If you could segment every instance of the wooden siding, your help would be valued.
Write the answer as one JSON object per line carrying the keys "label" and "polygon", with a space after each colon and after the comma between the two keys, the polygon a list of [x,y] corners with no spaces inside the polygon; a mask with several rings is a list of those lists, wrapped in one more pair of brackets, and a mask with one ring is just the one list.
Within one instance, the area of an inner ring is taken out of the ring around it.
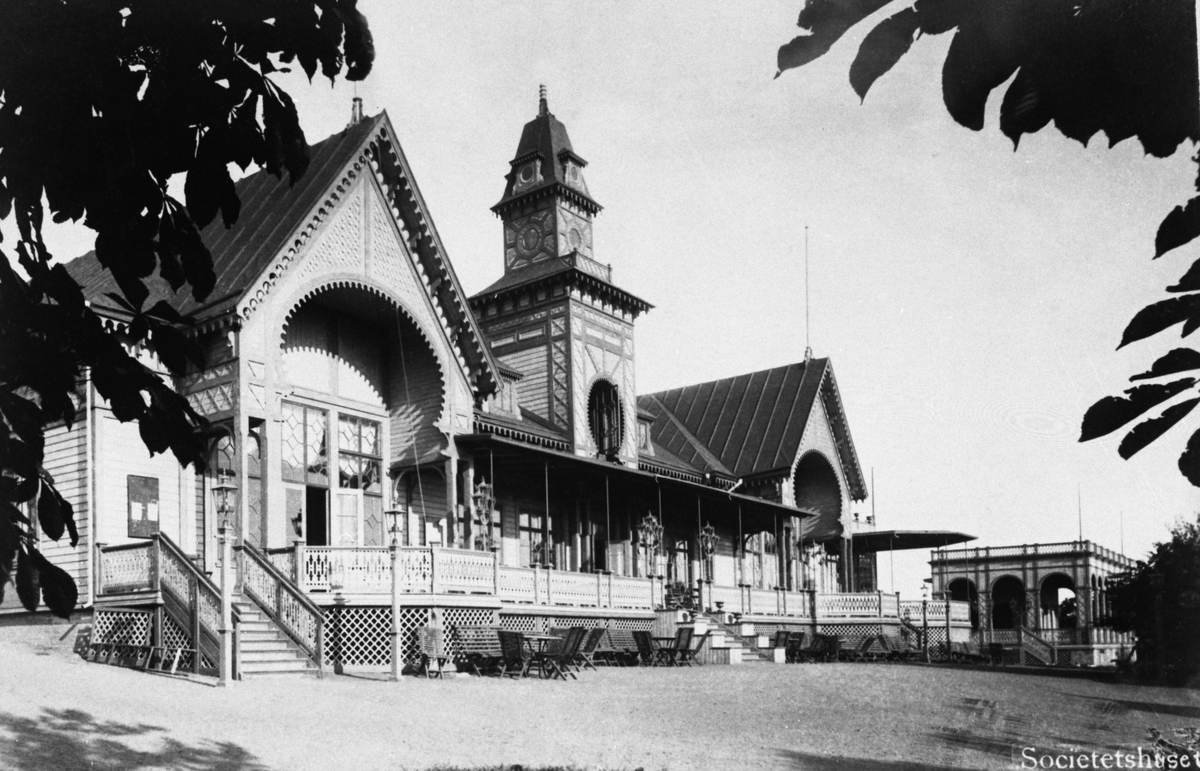
{"label": "wooden siding", "polygon": [[96,414],[96,540],[106,544],[126,543],[136,540],[128,535],[128,500],[127,477],[133,475],[157,478],[159,485],[159,528],[177,542],[181,541],[181,517],[184,513],[180,495],[183,470],[170,452],[151,456],[142,441],[136,423],[120,423],[105,409],[97,409]]}
{"label": "wooden siding", "polygon": [[87,429],[85,417],[80,412],[72,428],[60,425],[47,429],[45,436],[44,468],[51,475],[60,494],[71,503],[79,536],[78,545],[71,547],[68,535],[56,542],[44,536],[39,539],[39,548],[49,561],[67,571],[75,580],[79,590],[80,604],[86,604],[90,587],[88,583],[88,561],[91,547],[90,520],[88,508]]}
{"label": "wooden siding", "polygon": [[389,351],[389,380],[390,388],[388,401],[390,450],[389,462],[399,461],[406,465],[418,459],[425,461],[440,451],[446,444],[444,436],[436,424],[440,419],[444,403],[444,386],[441,372],[436,359],[425,341],[415,334],[406,334],[399,344],[393,344]]}
{"label": "wooden siding", "polygon": [[546,345],[541,345],[499,357],[503,364],[521,372],[524,376],[515,386],[520,406],[543,418],[549,419],[548,350]]}

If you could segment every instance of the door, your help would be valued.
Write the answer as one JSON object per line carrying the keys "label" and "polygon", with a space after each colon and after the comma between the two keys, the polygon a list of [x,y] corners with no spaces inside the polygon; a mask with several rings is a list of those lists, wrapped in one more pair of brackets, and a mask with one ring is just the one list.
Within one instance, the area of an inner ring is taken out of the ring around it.
{"label": "door", "polygon": [[331,520],[332,545],[342,547],[354,547],[360,544],[360,514],[362,507],[362,491],[339,489],[336,493],[336,504]]}

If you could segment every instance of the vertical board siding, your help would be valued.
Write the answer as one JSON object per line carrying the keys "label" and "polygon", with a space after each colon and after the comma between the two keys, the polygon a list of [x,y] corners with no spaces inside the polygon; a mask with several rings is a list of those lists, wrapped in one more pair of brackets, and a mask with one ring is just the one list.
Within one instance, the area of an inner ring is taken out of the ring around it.
{"label": "vertical board siding", "polygon": [[444,388],[440,369],[434,356],[423,339],[415,335],[406,335],[399,345],[393,345],[390,352],[389,380],[390,390],[388,404],[391,459],[408,464],[437,452],[444,446],[444,438],[436,424],[441,416],[444,400]]}
{"label": "vertical board siding", "polygon": [[127,476],[133,475],[157,478],[159,489],[159,529],[178,543],[180,539],[180,527],[186,518],[180,498],[180,475],[186,472],[170,452],[151,456],[142,441],[136,423],[120,423],[106,409],[97,410],[96,497],[97,540],[107,544],[127,543],[135,540],[128,535],[128,505]]}
{"label": "vertical board siding", "polygon": [[503,364],[521,372],[524,376],[515,386],[520,406],[545,419],[550,420],[548,388],[548,350],[545,344],[498,358]]}
{"label": "vertical board siding", "polygon": [[44,468],[52,477],[59,492],[71,504],[79,537],[78,544],[73,548],[66,533],[57,543],[43,535],[39,540],[39,549],[48,560],[68,572],[75,580],[79,590],[80,604],[86,603],[89,591],[88,578],[88,564],[91,540],[89,530],[87,449],[87,430],[85,416],[80,413],[70,430],[64,425],[48,428],[45,434]]}

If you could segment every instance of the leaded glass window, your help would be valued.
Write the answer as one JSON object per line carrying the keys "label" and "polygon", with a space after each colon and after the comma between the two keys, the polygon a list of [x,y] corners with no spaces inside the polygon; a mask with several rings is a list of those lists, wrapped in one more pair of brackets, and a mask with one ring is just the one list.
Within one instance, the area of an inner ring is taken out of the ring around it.
{"label": "leaded glass window", "polygon": [[329,414],[323,410],[285,402],[283,406],[282,442],[281,452],[282,474],[284,481],[328,486],[328,455],[326,438]]}

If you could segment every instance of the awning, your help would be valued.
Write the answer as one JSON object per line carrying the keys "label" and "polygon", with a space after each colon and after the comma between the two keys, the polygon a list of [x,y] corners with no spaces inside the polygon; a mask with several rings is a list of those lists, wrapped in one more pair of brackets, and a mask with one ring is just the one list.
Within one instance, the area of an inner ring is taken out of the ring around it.
{"label": "awning", "polygon": [[861,532],[852,535],[852,545],[855,553],[864,553],[919,549],[931,549],[975,540],[975,536],[953,531],[929,530],[886,530]]}

